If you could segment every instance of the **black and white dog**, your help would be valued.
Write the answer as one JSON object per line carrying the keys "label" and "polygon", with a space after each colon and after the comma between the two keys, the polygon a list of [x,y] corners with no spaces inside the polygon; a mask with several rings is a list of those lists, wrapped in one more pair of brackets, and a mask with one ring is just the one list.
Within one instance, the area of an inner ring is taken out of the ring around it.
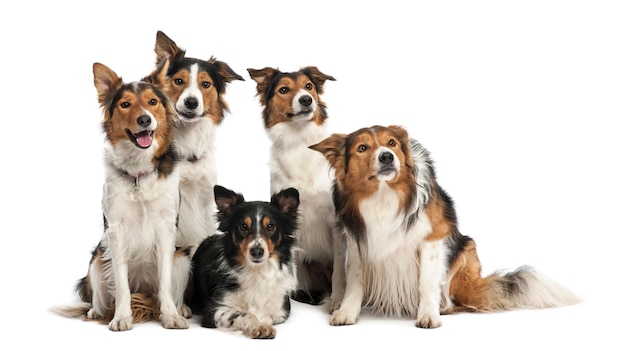
{"label": "black and white dog", "polygon": [[243,334],[251,338],[275,338],[276,331],[273,325],[284,322],[290,314],[290,295],[296,289],[297,283],[295,259],[296,243],[294,233],[297,227],[299,199],[299,192],[294,188],[284,189],[272,196],[270,202],[255,201],[247,202],[242,195],[216,184],[214,191],[218,211],[219,233],[208,237],[200,244],[192,260],[193,277],[191,287],[190,305],[194,314],[202,315],[201,323],[203,327],[241,330]]}

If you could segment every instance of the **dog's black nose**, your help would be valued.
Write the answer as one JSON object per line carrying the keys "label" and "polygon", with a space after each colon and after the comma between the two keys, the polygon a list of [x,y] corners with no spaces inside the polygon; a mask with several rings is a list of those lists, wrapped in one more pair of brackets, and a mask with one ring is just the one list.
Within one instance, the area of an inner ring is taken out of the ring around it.
{"label": "dog's black nose", "polygon": [[151,117],[147,115],[142,115],[138,117],[137,122],[141,127],[148,127],[151,123]]}
{"label": "dog's black nose", "polygon": [[263,248],[259,246],[255,246],[250,249],[250,254],[252,257],[253,258],[258,260],[258,259],[262,258],[264,254],[264,250]]}
{"label": "dog's black nose", "polygon": [[198,100],[195,98],[191,97],[186,99],[185,99],[184,103],[186,108],[192,109],[196,109],[198,106]]}
{"label": "dog's black nose", "polygon": [[298,101],[303,106],[310,106],[312,102],[312,97],[309,95],[303,95],[305,96],[301,96]]}
{"label": "dog's black nose", "polygon": [[381,163],[386,165],[391,164],[394,160],[394,155],[390,152],[384,152],[380,154],[378,158]]}

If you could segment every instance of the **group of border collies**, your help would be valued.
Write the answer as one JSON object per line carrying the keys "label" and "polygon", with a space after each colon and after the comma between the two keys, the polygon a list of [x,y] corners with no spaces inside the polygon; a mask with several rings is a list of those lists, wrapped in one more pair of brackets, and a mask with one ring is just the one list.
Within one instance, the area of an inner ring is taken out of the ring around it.
{"label": "group of border collies", "polygon": [[273,68],[247,69],[256,84],[265,130],[271,142],[270,163],[270,201],[247,201],[241,194],[216,184],[217,172],[214,135],[229,108],[224,98],[227,84],[244,79],[223,61],[192,58],[160,30],[155,39],[156,64],[154,70],[140,81],[126,82],[112,70],[99,62],[93,65],[94,82],[103,115],[102,127],[105,134],[105,181],[102,201],[105,232],[93,253],[86,276],[75,287],[84,305],[58,309],[64,315],[103,321],[114,331],[130,330],[133,323],[156,319],[166,328],[188,328],[191,315],[200,314],[202,327],[237,329],[250,338],[275,338],[275,325],[288,319],[291,299],[311,304],[328,303],[331,325],[355,324],[363,307],[383,316],[416,319],[417,328],[440,328],[442,314],[466,311],[486,312],[519,308],[544,308],[576,303],[575,294],[526,265],[508,273],[496,272],[483,278],[474,240],[459,233],[453,201],[438,184],[429,152],[400,126],[374,126],[358,129],[349,134],[328,134],[326,128],[327,110],[321,96],[326,81],[335,79],[312,66],[286,73]]}

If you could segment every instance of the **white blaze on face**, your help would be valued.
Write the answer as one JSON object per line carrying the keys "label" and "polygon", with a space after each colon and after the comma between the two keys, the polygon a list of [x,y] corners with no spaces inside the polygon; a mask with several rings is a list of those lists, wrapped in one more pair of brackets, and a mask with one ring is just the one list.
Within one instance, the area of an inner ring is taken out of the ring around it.
{"label": "white blaze on face", "polygon": [[198,74],[199,68],[198,64],[192,64],[190,67],[188,85],[177,100],[176,105],[176,109],[181,112],[198,116],[203,115],[204,107],[202,91],[198,88]]}

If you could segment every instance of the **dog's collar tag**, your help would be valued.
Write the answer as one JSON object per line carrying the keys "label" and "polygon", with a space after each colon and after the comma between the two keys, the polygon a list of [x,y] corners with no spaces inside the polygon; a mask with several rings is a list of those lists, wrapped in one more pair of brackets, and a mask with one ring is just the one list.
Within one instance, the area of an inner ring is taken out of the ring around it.
{"label": "dog's collar tag", "polygon": [[153,172],[153,169],[148,169],[150,170],[146,170],[133,175],[133,174],[128,173],[127,171],[123,171],[123,173],[133,178],[134,178],[135,186],[135,188],[138,188],[139,184],[139,178],[140,178]]}

